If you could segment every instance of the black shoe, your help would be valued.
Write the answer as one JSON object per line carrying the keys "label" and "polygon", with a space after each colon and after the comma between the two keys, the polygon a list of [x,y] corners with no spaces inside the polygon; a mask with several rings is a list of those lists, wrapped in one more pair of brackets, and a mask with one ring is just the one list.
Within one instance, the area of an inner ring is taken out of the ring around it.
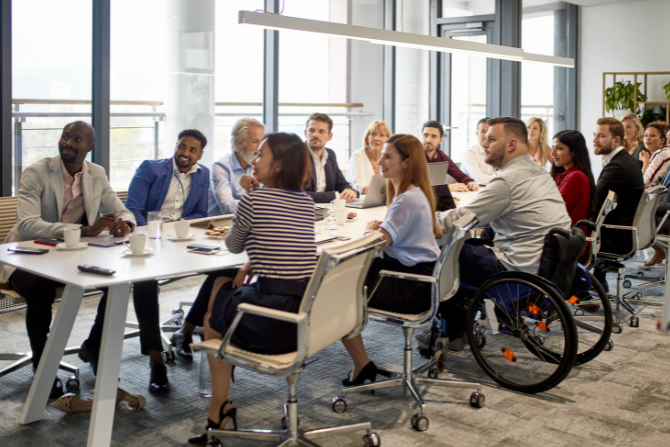
{"label": "black shoe", "polygon": [[61,397],[64,393],[63,390],[63,384],[61,380],[57,377],[56,377],[51,389],[49,397],[51,399],[57,399]]}
{"label": "black shoe", "polygon": [[167,375],[167,367],[163,364],[157,364],[150,366],[151,370],[149,390],[152,394],[160,395],[165,394],[169,392],[169,385]]}
{"label": "black shoe", "polygon": [[208,421],[204,433],[193,437],[189,438],[188,442],[194,444],[205,444],[208,440],[208,432],[210,428],[220,430],[225,428],[230,419],[233,423],[233,429],[237,431],[236,412],[236,408],[231,408],[224,415],[223,410],[229,402],[232,406],[232,401],[225,401],[220,408],[219,416],[220,422],[215,422],[208,418]]}
{"label": "black shoe", "polygon": [[351,372],[350,377],[346,378],[342,382],[345,387],[359,385],[363,384],[367,380],[374,382],[378,373],[376,366],[371,360],[359,373],[355,379],[351,380]]}
{"label": "black shoe", "polygon": [[89,363],[95,375],[97,375],[97,369],[99,357],[99,351],[92,351],[87,348],[85,342],[83,342],[78,353],[78,357],[84,362]]}
{"label": "black shoe", "polygon": [[170,340],[172,345],[175,349],[176,354],[183,358],[185,360],[189,362],[193,362],[193,355],[189,345],[193,343],[192,334],[185,334],[180,331],[176,331],[173,335]]}

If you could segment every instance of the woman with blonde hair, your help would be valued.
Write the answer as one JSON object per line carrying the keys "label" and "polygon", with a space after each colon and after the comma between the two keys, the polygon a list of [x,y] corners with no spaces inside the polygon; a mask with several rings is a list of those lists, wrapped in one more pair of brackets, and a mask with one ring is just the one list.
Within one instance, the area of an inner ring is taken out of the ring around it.
{"label": "woman with blonde hair", "polygon": [[634,114],[630,113],[621,118],[621,122],[624,128],[625,136],[623,143],[623,147],[637,160],[638,160],[642,168],[643,163],[640,159],[640,153],[644,151],[648,152],[644,144],[644,135],[645,129],[638,117]]}
{"label": "woman with blonde hair", "polygon": [[545,122],[541,118],[531,117],[526,122],[528,133],[528,154],[536,163],[542,167],[546,168],[551,158],[551,148],[548,144],[548,130]]}
{"label": "woman with blonde hair", "polygon": [[[370,294],[369,307],[400,313],[415,314],[430,309],[431,287],[429,283],[403,280],[388,277],[380,278],[379,271],[386,270],[430,276],[440,252],[436,239],[442,237],[442,229],[435,218],[435,200],[430,182],[423,146],[417,138],[411,135],[398,134],[389,138],[384,146],[379,163],[381,174],[387,181],[387,202],[389,207],[384,220],[368,222],[366,232],[379,231],[385,239],[383,257],[374,258],[365,282]],[[345,386],[361,384],[367,380],[374,381],[377,374],[377,368],[367,355],[360,335],[342,342],[355,363],[349,378],[342,380]]]}
{"label": "woman with blonde hair", "polygon": [[366,194],[372,175],[379,174],[380,170],[378,163],[383,146],[387,138],[391,136],[392,132],[386,123],[380,120],[374,120],[367,128],[363,138],[363,147],[352,154],[349,163],[346,179],[359,193]]}

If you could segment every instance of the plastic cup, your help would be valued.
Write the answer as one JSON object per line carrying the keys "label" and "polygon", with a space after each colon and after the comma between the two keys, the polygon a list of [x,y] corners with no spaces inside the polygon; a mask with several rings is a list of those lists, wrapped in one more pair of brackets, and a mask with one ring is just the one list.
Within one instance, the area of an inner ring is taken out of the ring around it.
{"label": "plastic cup", "polygon": [[346,208],[336,208],[335,210],[335,214],[337,222],[337,225],[340,226],[345,225],[347,217],[348,211]]}

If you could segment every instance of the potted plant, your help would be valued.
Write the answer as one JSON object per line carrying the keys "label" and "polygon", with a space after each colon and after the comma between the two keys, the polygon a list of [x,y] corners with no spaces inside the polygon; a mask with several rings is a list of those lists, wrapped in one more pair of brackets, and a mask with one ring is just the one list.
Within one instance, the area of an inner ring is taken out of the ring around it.
{"label": "potted plant", "polygon": [[611,87],[605,89],[605,106],[607,112],[614,112],[615,117],[619,119],[625,115],[632,112],[635,103],[634,99],[637,92],[637,101],[646,101],[647,97],[640,92],[640,82],[635,86],[629,81],[624,82],[618,81]]}

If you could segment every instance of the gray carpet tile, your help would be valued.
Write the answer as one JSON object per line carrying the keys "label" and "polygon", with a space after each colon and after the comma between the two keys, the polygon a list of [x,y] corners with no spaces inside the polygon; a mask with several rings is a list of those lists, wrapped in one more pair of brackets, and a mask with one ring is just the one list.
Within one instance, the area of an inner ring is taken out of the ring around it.
{"label": "gray carpet tile", "polygon": [[[431,428],[423,433],[415,432],[408,421],[417,410],[401,389],[378,390],[375,394],[355,394],[347,397],[348,412],[336,415],[331,409],[331,399],[338,394],[340,381],[351,368],[350,360],[340,343],[329,347],[316,356],[322,358],[305,370],[298,385],[300,425],[307,428],[371,421],[384,446],[576,446],[670,446],[670,381],[667,374],[670,363],[669,337],[656,331],[662,287],[646,290],[639,308],[640,328],[630,328],[626,323],[622,334],[613,334],[614,351],[605,352],[588,364],[576,367],[561,385],[542,394],[528,395],[501,388],[483,373],[468,350],[463,357],[449,356],[444,378],[482,381],[487,407],[477,410],[468,405],[470,391],[461,389],[422,388]],[[112,442],[113,446],[180,446],[204,428],[209,400],[198,395],[200,356],[190,365],[179,360],[168,366],[171,388],[169,396],[155,397],[147,392],[149,376],[148,358],[140,354],[138,338],[132,338],[125,341],[120,375],[123,388],[146,395],[148,406],[138,413],[117,407]],[[43,421],[23,427],[17,422],[32,379],[31,369],[27,367],[0,379],[0,412],[0,443],[4,446],[83,446],[86,442],[90,414],[68,415],[51,408],[45,409]],[[238,408],[239,423],[242,428],[279,428],[288,389],[284,379],[263,376],[237,368],[230,395]],[[400,371],[403,345],[401,330],[378,323],[370,323],[363,334],[370,357],[380,366]],[[168,285],[161,291],[161,318],[168,318],[179,301],[193,299],[204,277],[193,277]],[[0,315],[4,350],[28,350],[24,325],[25,310]],[[95,296],[84,299],[69,345],[77,346],[86,338],[99,298]],[[94,386],[94,377],[88,365],[82,364],[75,355],[65,360],[82,368],[80,396],[89,396]],[[324,446],[360,446],[360,433],[318,440]],[[231,446],[259,446],[268,444],[232,440],[225,443]],[[641,258],[626,263],[631,272],[641,265]],[[618,319],[625,321],[627,313],[616,312]],[[127,319],[135,322],[131,304]],[[615,288],[614,276],[609,275],[610,288]],[[415,366],[424,361],[415,355]],[[65,380],[67,374],[60,371],[59,376]]]}

